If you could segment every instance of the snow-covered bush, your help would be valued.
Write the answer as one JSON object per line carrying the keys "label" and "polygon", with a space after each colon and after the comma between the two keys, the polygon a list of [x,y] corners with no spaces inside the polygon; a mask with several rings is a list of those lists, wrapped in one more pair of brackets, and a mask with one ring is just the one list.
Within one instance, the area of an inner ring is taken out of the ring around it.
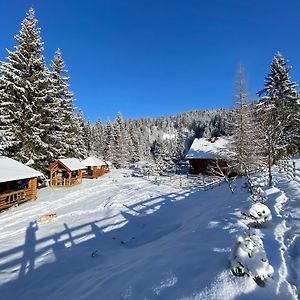
{"label": "snow-covered bush", "polygon": [[249,201],[250,200],[255,203],[260,202],[265,202],[267,199],[267,195],[265,191],[259,186],[254,185],[252,188],[253,192],[253,194],[249,197]]}
{"label": "snow-covered bush", "polygon": [[274,271],[273,267],[269,264],[264,248],[261,238],[252,231],[242,236],[238,236],[232,247],[230,257],[230,266],[232,271],[234,275],[238,276],[242,276],[246,275],[251,276],[255,280],[258,285],[264,285],[265,280],[273,275]]}
{"label": "snow-covered bush", "polygon": [[270,210],[267,206],[263,204],[258,202],[243,210],[242,211],[242,215],[246,216],[246,220],[245,220],[248,226],[255,225],[253,226],[258,227],[263,224],[267,222],[272,220],[272,215]]}

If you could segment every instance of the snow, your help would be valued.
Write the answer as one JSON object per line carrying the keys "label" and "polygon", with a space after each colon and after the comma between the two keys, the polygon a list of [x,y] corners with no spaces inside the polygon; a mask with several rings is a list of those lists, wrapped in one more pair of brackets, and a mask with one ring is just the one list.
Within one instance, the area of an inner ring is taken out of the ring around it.
{"label": "snow", "polygon": [[[180,189],[179,181],[173,180],[167,185],[142,178],[130,177],[131,170],[114,170],[96,180],[83,180],[82,184],[72,188],[55,190],[48,187],[38,190],[38,201],[29,202],[1,213],[0,222],[0,291],[1,299],[49,299],[186,299],[216,300],[221,299],[233,300],[248,299],[299,299],[300,277],[300,237],[299,202],[300,186],[289,180],[281,173],[274,173],[275,187],[262,186],[267,195],[266,204],[270,209],[273,216],[270,227],[255,229],[258,245],[263,242],[264,248],[257,248],[254,261],[248,264],[252,274],[261,274],[261,257],[265,255],[274,270],[272,277],[268,277],[265,287],[261,287],[249,276],[235,277],[229,269],[229,250],[238,237],[243,237],[244,228],[241,224],[241,208],[250,205],[244,180],[240,179],[235,182],[235,193],[232,195],[226,184],[204,191],[194,186]],[[42,216],[56,214],[56,218],[44,224],[38,222]],[[247,247],[254,241],[248,241]]]}
{"label": "snow", "polygon": [[105,161],[105,164],[108,166],[112,166],[112,163],[109,161]]}
{"label": "snow", "polygon": [[164,140],[171,140],[176,138],[176,134],[165,133],[164,131],[162,138]]}
{"label": "snow", "polygon": [[93,166],[105,166],[106,164],[105,162],[96,157],[89,157],[87,158],[80,163],[84,164],[86,167]]}
{"label": "snow", "polygon": [[238,236],[236,240],[233,245],[230,257],[230,262],[233,273],[239,276],[246,274],[250,276],[256,280],[264,281],[273,275],[274,271],[273,267],[269,264],[264,248],[263,243],[260,237],[255,233],[251,232],[242,236]]}
{"label": "snow", "polygon": [[3,157],[0,157],[0,183],[5,182],[7,182],[17,180],[26,179],[41,176],[43,176],[43,174],[13,159],[5,157],[1,156]]}
{"label": "snow", "polygon": [[85,169],[86,167],[85,165],[76,158],[66,158],[62,159],[59,159],[60,162],[71,171],[79,170],[81,169]]}
{"label": "snow", "polygon": [[222,155],[227,146],[229,140],[223,137],[219,137],[215,142],[211,142],[209,139],[205,138],[194,139],[194,140],[186,156],[187,159],[197,159],[195,158],[204,159],[211,159],[216,158]]}
{"label": "snow", "polygon": [[[248,220],[247,224],[249,224],[249,227],[254,221],[255,225],[256,226],[257,226],[270,221],[272,220],[272,216],[271,212],[268,207],[264,204],[260,203],[254,203],[249,207],[243,210],[242,213],[244,215],[248,218]],[[250,198],[251,200],[253,199],[251,198]]]}

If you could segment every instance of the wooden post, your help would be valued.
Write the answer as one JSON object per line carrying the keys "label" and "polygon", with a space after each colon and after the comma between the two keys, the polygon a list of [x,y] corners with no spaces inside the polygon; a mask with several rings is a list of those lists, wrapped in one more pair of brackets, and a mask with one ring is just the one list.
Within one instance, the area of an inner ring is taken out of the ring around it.
{"label": "wooden post", "polygon": [[52,187],[52,180],[53,174],[51,168],[50,169],[50,187]]}
{"label": "wooden post", "polygon": [[71,172],[69,172],[69,182],[68,184],[70,187],[71,183]]}
{"label": "wooden post", "polygon": [[30,200],[36,200],[37,196],[37,178],[31,178],[30,180],[29,178],[28,187],[30,190],[32,194],[32,199]]}
{"label": "wooden post", "polygon": [[293,178],[296,178],[296,166],[295,161],[292,162],[293,166]]}

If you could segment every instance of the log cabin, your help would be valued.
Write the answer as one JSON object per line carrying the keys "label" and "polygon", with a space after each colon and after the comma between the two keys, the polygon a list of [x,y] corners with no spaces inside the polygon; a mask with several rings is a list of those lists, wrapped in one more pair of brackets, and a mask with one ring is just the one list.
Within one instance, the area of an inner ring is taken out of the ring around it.
{"label": "log cabin", "polygon": [[99,177],[105,174],[106,168],[106,163],[103,161],[95,157],[89,157],[82,161],[82,163],[86,168],[83,172],[83,178],[90,178],[94,179]]}
{"label": "log cabin", "polygon": [[224,137],[213,137],[209,138],[195,138],[185,158],[188,159],[190,166],[189,174],[197,174],[212,175],[214,166],[215,167],[217,163],[221,168],[221,169],[225,170],[227,165],[229,151],[228,150],[228,145],[229,140]]}
{"label": "log cabin", "polygon": [[75,185],[80,184],[82,181],[82,172],[85,168],[85,166],[76,158],[63,158],[65,159],[60,159],[56,160],[53,164],[50,165],[50,181],[49,183],[50,187],[71,187]]}
{"label": "log cabin", "polygon": [[0,157],[0,210],[8,208],[14,205],[18,205],[27,201],[36,200],[37,196],[37,179],[39,176],[43,176],[43,174],[13,159],[5,157]]}

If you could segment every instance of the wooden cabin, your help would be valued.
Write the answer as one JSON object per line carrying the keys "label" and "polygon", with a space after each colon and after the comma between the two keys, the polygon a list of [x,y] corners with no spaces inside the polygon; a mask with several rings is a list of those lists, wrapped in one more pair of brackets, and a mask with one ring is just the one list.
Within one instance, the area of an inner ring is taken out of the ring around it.
{"label": "wooden cabin", "polygon": [[99,177],[105,174],[106,172],[106,163],[103,161],[95,157],[89,157],[82,161],[82,163],[86,168],[83,172],[83,178],[90,178],[94,179]]}
{"label": "wooden cabin", "polygon": [[25,202],[32,200],[36,200],[37,194],[37,177],[42,176],[43,174],[13,159],[5,157],[0,157],[0,211],[14,205],[18,205]]}
{"label": "wooden cabin", "polygon": [[210,138],[204,138],[194,139],[194,140],[185,158],[188,159],[190,166],[189,174],[202,174],[211,175],[213,172],[211,168],[213,168],[218,164],[221,168],[221,169],[225,170],[227,165],[227,156],[228,152],[227,148],[228,144],[228,139],[221,137],[214,137]]}
{"label": "wooden cabin", "polygon": [[50,166],[50,181],[49,183],[50,187],[70,187],[81,183],[82,181],[82,170],[86,168],[85,167],[77,158],[66,158],[62,159],[59,159],[52,164]]}

